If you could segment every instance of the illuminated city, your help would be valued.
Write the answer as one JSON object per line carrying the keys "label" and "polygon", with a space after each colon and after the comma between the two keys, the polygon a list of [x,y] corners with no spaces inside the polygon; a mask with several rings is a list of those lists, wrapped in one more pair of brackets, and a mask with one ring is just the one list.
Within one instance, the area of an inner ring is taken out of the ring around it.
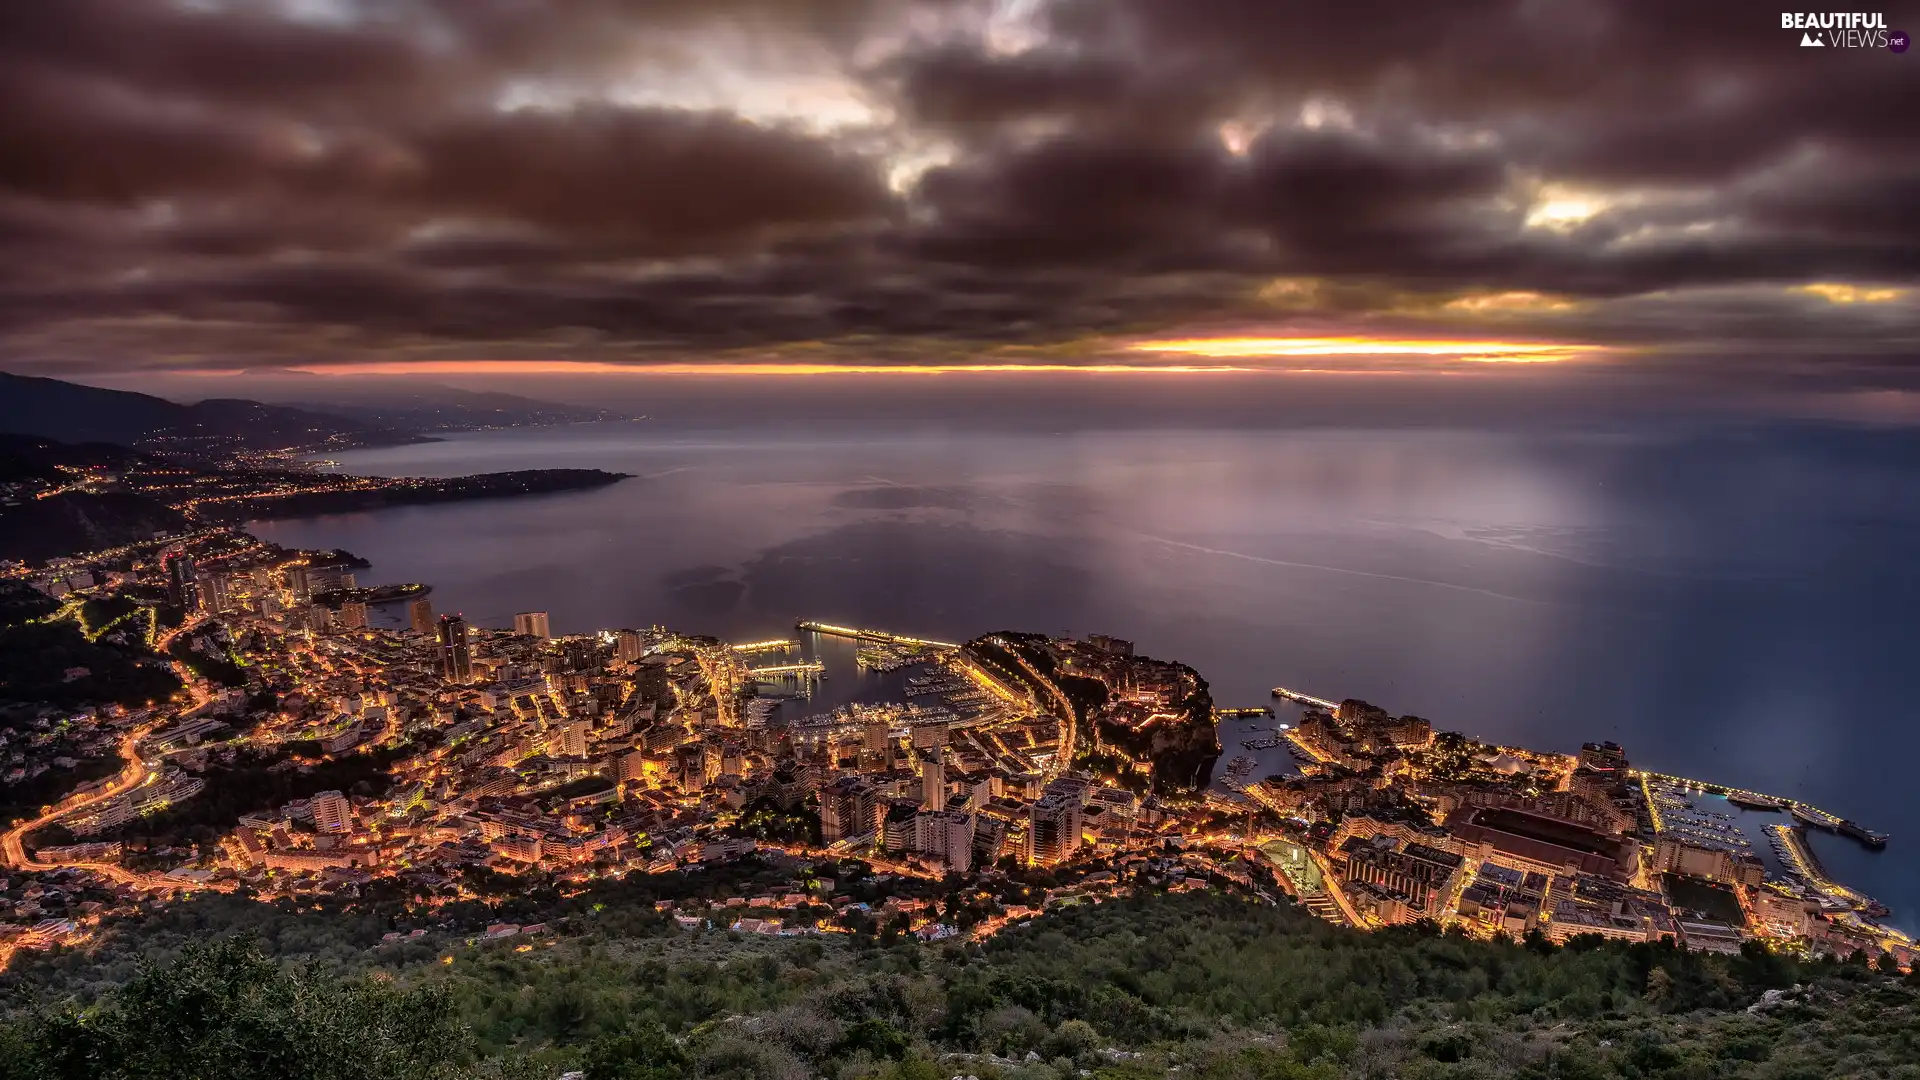
{"label": "illuminated city", "polygon": [[[1272,705],[1217,704],[1197,668],[1138,655],[1130,641],[1096,634],[1083,641],[1004,631],[957,643],[801,619],[787,636],[732,643],[660,626],[552,636],[546,612],[520,612],[511,629],[485,629],[433,606],[429,586],[362,587],[349,554],[285,551],[204,517],[220,499],[279,498],[291,482],[189,474],[171,492],[194,529],[9,573],[53,601],[44,622],[74,622],[88,639],[132,638],[165,658],[182,689],[155,706],[74,714],[43,730],[90,731],[124,763],[6,832],[4,857],[17,872],[67,872],[114,899],[82,913],[20,904],[4,929],[8,950],[77,943],[118,905],[212,889],[263,897],[350,896],[390,878],[429,905],[462,899],[464,866],[573,884],[772,855],[806,862],[852,859],[961,894],[1015,867],[1046,867],[1074,883],[1029,903],[993,905],[950,923],[928,906],[910,922],[924,937],[981,936],[1043,911],[1055,895],[1081,902],[1217,879],[1270,902],[1285,893],[1328,920],[1365,929],[1425,921],[1484,937],[1605,938],[1737,953],[1750,940],[1813,954],[1888,953],[1909,964],[1912,941],[1881,921],[1888,909],[1825,874],[1803,836],[1814,828],[1880,848],[1888,838],[1802,802],[1634,769],[1624,747],[1597,741],[1573,756],[1488,744],[1370,704],[1275,686]],[[349,793],[327,786],[214,823],[213,842],[131,852],[125,827],[204,799],[210,776],[261,767],[378,779]],[[681,907],[679,917],[775,934],[842,932],[867,906],[797,889],[715,913]],[[820,679],[897,675],[893,699],[810,708]],[[1225,717],[1256,725],[1248,751],[1285,747],[1297,765],[1268,775],[1218,733]],[[1733,822],[1735,810],[1769,815],[1770,861]],[[825,639],[855,645],[853,671],[832,669],[816,645]],[[403,627],[369,626],[369,604],[405,608]],[[124,482],[94,470],[56,477],[59,486]],[[356,478],[315,478],[318,490],[358,490]],[[13,778],[44,767],[34,750]]]}
{"label": "illuminated city", "polygon": [[1920,136],[1914,6],[1852,12],[1600,0],[15,0],[0,3],[0,1080],[1920,1080],[1920,723]]}

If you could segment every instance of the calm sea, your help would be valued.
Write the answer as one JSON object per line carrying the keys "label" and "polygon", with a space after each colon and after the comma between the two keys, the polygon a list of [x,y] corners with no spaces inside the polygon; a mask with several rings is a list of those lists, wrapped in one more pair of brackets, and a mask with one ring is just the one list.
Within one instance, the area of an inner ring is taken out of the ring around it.
{"label": "calm sea", "polygon": [[[1189,662],[1208,678],[1221,705],[1265,705],[1275,684],[1334,699],[1355,696],[1492,740],[1570,751],[1586,740],[1616,739],[1641,766],[1803,799],[1896,835],[1882,854],[1821,834],[1813,844],[1834,875],[1884,900],[1908,929],[1920,924],[1920,799],[1914,787],[1920,692],[1920,445],[1906,435],[1811,427],[1719,428],[1687,434],[1498,434],[1424,430],[1041,431],[951,424],[923,428],[801,421],[682,427],[646,422],[472,433],[431,444],[341,454],[344,470],[383,475],[445,475],[539,467],[597,467],[636,475],[601,491],[259,524],[260,535],[291,546],[348,548],[375,563],[366,581],[429,581],[436,611],[460,610],[482,625],[509,626],[514,611],[548,610],[555,633],[655,624],[742,640],[785,636],[800,616],[955,640],[1002,628],[1132,638],[1146,654]],[[1231,758],[1245,731],[1222,732]]]}

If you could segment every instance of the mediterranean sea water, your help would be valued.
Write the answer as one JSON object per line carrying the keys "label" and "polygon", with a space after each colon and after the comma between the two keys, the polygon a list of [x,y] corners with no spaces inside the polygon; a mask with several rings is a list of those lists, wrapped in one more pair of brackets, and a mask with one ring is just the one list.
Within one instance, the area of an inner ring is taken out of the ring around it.
{"label": "mediterranean sea water", "polygon": [[[1600,738],[1622,742],[1638,766],[1807,800],[1895,836],[1880,854],[1826,833],[1811,840],[1832,874],[1891,905],[1896,925],[1920,929],[1920,717],[1920,442],[1905,434],[1802,425],[1730,426],[1656,432],[1484,433],[1426,429],[1042,430],[1042,426],[791,421],[636,422],[459,434],[441,442],[337,455],[342,470],[385,475],[445,475],[544,467],[606,468],[636,477],[596,491],[256,524],[258,534],[288,546],[348,548],[374,562],[364,582],[429,581],[435,608],[501,627],[519,610],[548,610],[555,633],[658,624],[740,640],[787,636],[802,616],[956,641],[1000,628],[1132,638],[1144,654],[1189,662],[1208,678],[1221,706],[1265,705],[1275,684],[1330,698],[1359,697],[1491,740],[1566,751]],[[1237,755],[1251,725],[1225,726],[1223,761]]]}

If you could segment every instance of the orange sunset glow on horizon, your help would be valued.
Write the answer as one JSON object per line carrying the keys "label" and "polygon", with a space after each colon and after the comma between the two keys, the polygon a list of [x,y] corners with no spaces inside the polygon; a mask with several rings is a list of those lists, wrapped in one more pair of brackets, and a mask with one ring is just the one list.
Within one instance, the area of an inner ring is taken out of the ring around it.
{"label": "orange sunset glow on horizon", "polygon": [[1557,363],[1612,350],[1590,344],[1511,341],[1345,337],[1229,337],[1172,339],[1137,342],[1128,347],[1133,351],[1178,354],[1218,358],[1257,358],[1373,356],[1419,357],[1479,363]]}
{"label": "orange sunset glow on horizon", "polygon": [[[1091,354],[1104,357],[1116,348],[1128,353],[1178,355],[1221,361],[1216,363],[1117,362],[1107,358],[1081,363],[1050,361],[1019,362],[985,358],[978,362],[903,363],[791,361],[770,360],[689,362],[684,361],[543,359],[471,360],[421,359],[289,366],[282,371],[320,376],[500,375],[790,376],[1000,374],[1304,374],[1319,375],[1458,374],[1457,364],[1561,364],[1619,350],[1588,344],[1550,342],[1391,338],[1358,336],[1326,337],[1230,337],[1224,336],[1140,341],[1120,346],[1090,345]],[[244,368],[211,367],[182,374],[226,376],[244,373]],[[1388,368],[1363,362],[1387,357],[1408,363]],[[1292,364],[1288,360],[1311,360],[1312,364]]]}

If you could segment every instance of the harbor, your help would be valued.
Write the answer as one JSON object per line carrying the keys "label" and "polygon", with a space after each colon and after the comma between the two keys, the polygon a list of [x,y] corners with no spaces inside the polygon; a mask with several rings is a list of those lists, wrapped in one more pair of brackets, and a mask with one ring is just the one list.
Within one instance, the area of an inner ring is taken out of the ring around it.
{"label": "harbor", "polygon": [[857,649],[856,664],[860,669],[885,673],[897,671],[936,660],[942,651],[931,647],[886,643],[864,643]]}
{"label": "harbor", "polygon": [[[1739,917],[1729,916],[1723,904],[1719,917],[1736,925],[1749,916],[1765,924],[1760,933],[1794,937],[1793,910],[1818,911],[1839,935],[1885,948],[1911,948],[1912,936],[1886,921],[1894,914],[1887,905],[1858,888],[1841,883],[1822,863],[1808,834],[1821,832],[1849,842],[1825,853],[1846,862],[1845,878],[1859,880],[1858,858],[1870,859],[1890,842],[1888,835],[1806,801],[1729,785],[1631,768],[1617,746],[1609,743],[1583,746],[1582,760],[1594,750],[1598,769],[1605,770],[1608,749],[1620,758],[1616,767],[1636,798],[1616,802],[1620,809],[1640,811],[1637,829],[1640,868],[1634,875],[1636,886],[1663,894],[1673,903],[1699,903],[1698,917],[1710,917],[1709,895],[1687,884],[1705,879],[1741,905]],[[1342,764],[1318,738],[1310,739],[1282,724],[1273,733],[1247,732],[1241,742],[1250,752],[1284,744],[1306,776],[1322,775]],[[1324,698],[1278,685],[1272,695],[1311,711],[1338,712],[1340,706]],[[1220,783],[1231,791],[1245,785],[1230,766]],[[1519,760],[1525,751],[1498,748]]]}
{"label": "harbor", "polygon": [[1784,866],[1786,879],[1803,894],[1824,904],[1843,907],[1872,918],[1881,918],[1890,914],[1889,909],[1878,901],[1832,880],[1807,843],[1803,828],[1780,823],[1768,826],[1768,831],[1774,852]]}
{"label": "harbor", "polygon": [[752,696],[740,705],[747,728],[786,728],[802,745],[837,737],[881,719],[903,734],[915,725],[937,723],[954,732],[982,732],[981,738],[992,740],[991,730],[1011,715],[1008,703],[994,696],[958,664],[956,648],[888,633],[835,627],[836,632],[806,630],[798,639],[767,639],[726,646],[739,678],[753,684]]}
{"label": "harbor", "polygon": [[1698,780],[1636,769],[1635,776],[1677,785],[1686,790],[1722,796],[1730,803],[1743,809],[1762,812],[1785,810],[1803,825],[1844,836],[1874,850],[1883,849],[1891,838],[1888,834],[1870,830],[1854,821],[1832,813],[1806,802]]}

